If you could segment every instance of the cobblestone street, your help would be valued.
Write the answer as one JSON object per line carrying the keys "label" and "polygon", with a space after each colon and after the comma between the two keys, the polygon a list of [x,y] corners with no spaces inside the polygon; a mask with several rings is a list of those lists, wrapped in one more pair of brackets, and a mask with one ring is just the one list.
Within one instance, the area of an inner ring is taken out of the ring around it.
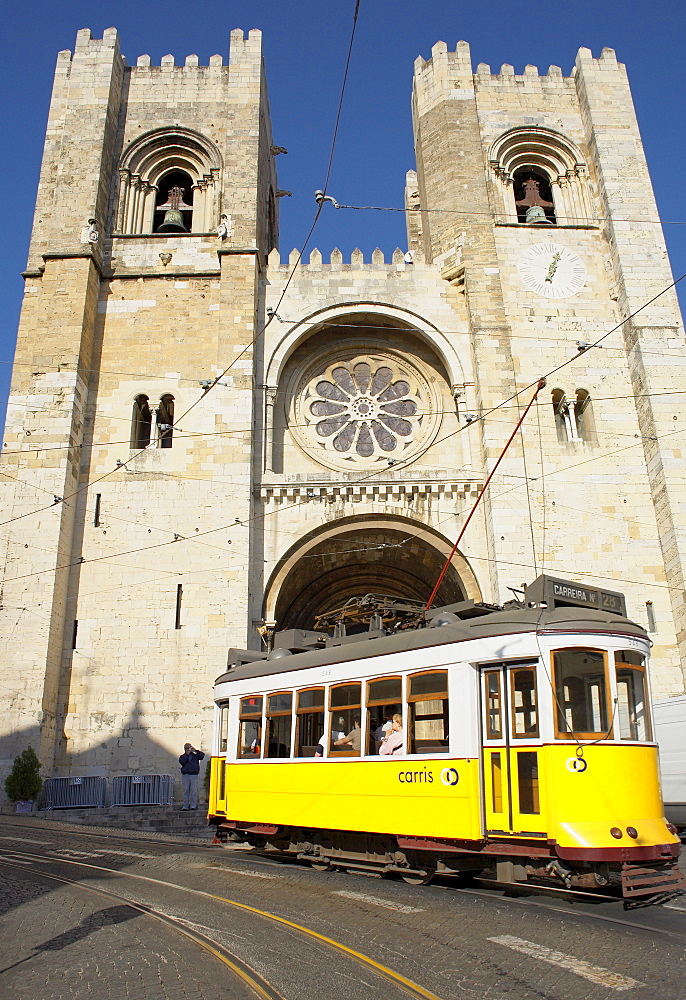
{"label": "cobblestone street", "polygon": [[503,1000],[600,1000],[619,990],[635,1000],[675,1000],[683,995],[686,903],[678,898],[667,905],[624,912],[619,902],[594,903],[539,896],[517,897],[477,886],[464,891],[447,882],[421,887],[340,872],[316,872],[305,866],[274,860],[245,851],[166,841],[161,836],[70,828],[56,822],[0,819],[0,877],[2,884],[0,923],[0,993],[23,1000],[109,1000],[201,1000],[206,997],[320,1000],[323,990],[331,1000],[399,999],[408,995],[453,1000],[475,997]]}

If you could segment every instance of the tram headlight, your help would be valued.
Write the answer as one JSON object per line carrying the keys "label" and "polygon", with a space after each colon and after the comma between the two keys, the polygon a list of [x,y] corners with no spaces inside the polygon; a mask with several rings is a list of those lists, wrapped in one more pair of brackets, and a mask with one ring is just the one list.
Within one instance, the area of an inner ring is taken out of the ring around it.
{"label": "tram headlight", "polygon": [[629,837],[633,839],[637,839],[638,835],[638,831],[633,827],[626,827],[626,831]]}
{"label": "tram headlight", "polygon": [[611,835],[616,839],[621,839],[623,836],[622,830],[616,827],[612,827],[610,831]]}
{"label": "tram headlight", "polygon": [[678,830],[673,824],[669,823],[666,824],[668,832],[673,835],[676,836],[678,835]]}

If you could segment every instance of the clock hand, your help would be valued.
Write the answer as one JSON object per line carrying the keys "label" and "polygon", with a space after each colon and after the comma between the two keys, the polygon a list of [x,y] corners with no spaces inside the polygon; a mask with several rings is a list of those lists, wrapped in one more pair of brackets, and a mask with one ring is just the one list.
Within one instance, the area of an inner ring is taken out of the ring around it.
{"label": "clock hand", "polygon": [[551,261],[545,280],[546,282],[551,283],[553,279],[559,263],[561,256],[561,252],[556,252]]}

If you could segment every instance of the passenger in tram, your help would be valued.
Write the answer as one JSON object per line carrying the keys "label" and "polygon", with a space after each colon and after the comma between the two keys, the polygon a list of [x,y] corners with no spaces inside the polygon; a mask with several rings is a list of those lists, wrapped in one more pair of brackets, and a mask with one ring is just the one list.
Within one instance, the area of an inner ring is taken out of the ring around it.
{"label": "passenger in tram", "polygon": [[[318,742],[314,755],[315,758],[322,758],[324,754],[325,743],[326,739],[326,734],[324,731]],[[343,718],[339,717],[338,721],[339,729],[332,732],[332,743],[346,736],[345,733],[340,727],[344,722]]]}
{"label": "passenger in tram", "polygon": [[394,714],[392,721],[391,728],[387,733],[382,740],[379,752],[380,755],[398,755],[402,753],[404,749],[404,732],[402,726],[402,716],[399,714]]}
{"label": "passenger in tram", "polygon": [[379,753],[381,744],[384,738],[391,729],[393,717],[397,712],[398,705],[386,706],[383,714],[384,722],[375,729],[374,733],[375,747],[375,751]]}
{"label": "passenger in tram", "polygon": [[355,754],[359,757],[361,750],[361,738],[362,734],[361,727],[361,720],[359,716],[355,716],[354,721],[354,727],[348,734],[343,736],[334,742],[334,746],[351,746]]}

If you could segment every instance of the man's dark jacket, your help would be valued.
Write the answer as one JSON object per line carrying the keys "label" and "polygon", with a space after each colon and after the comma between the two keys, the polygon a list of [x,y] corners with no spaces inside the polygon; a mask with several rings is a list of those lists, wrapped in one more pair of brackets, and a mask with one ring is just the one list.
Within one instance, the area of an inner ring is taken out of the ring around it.
{"label": "man's dark jacket", "polygon": [[199,774],[199,763],[205,756],[204,752],[195,750],[188,753],[182,754],[179,758],[179,762],[181,766],[181,774]]}

